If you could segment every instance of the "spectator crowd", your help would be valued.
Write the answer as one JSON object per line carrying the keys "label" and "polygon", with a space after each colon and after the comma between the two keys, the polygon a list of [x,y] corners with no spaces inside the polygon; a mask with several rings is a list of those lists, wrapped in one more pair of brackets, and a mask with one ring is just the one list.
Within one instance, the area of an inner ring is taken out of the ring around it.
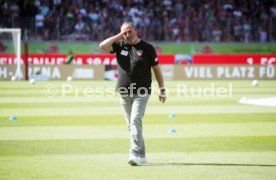
{"label": "spectator crowd", "polygon": [[18,0],[11,1],[5,0],[0,2],[0,28],[22,28],[30,40],[63,40],[65,41],[76,40],[98,41],[115,34],[119,32],[121,23],[128,20],[133,22],[138,31],[139,35],[149,41],[193,42],[275,42],[276,38],[276,0]]}

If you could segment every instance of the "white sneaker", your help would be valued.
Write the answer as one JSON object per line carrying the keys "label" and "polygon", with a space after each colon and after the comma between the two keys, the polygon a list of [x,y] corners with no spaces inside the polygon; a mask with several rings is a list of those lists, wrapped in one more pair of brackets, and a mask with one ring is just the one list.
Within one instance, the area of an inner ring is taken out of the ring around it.
{"label": "white sneaker", "polygon": [[146,164],[146,158],[145,157],[131,156],[128,161],[128,165],[129,164],[132,166],[134,166]]}

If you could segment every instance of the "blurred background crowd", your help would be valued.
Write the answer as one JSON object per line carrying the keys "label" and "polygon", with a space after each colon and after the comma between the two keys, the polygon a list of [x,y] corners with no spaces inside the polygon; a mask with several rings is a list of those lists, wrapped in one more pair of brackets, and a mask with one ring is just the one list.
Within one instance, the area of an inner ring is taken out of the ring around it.
{"label": "blurred background crowd", "polygon": [[139,31],[139,35],[149,41],[193,42],[275,42],[276,38],[276,0],[25,0],[11,1],[5,0],[0,2],[0,28],[21,28],[29,40],[35,40],[88,41],[98,41],[115,34],[119,32],[121,23],[128,20],[132,21]]}

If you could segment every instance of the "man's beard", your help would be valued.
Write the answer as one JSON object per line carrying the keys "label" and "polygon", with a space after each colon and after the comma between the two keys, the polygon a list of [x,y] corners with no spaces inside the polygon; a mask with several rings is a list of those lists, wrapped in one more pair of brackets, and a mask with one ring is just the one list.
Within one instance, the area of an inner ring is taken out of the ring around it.
{"label": "man's beard", "polygon": [[125,40],[128,44],[132,44],[135,40],[135,38],[133,37],[129,37],[131,38],[125,38]]}
{"label": "man's beard", "polygon": [[126,42],[131,43],[133,40],[133,38],[126,38],[125,41],[128,41]]}

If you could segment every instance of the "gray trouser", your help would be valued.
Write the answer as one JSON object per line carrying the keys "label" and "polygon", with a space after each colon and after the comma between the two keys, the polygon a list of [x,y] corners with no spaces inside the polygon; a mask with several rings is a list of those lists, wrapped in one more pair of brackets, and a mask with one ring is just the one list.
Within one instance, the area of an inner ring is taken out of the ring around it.
{"label": "gray trouser", "polygon": [[133,156],[134,155],[142,157],[145,157],[145,148],[143,136],[142,121],[146,108],[147,103],[149,98],[149,95],[139,95],[141,96],[135,95],[131,96],[121,96],[120,98],[120,102],[123,108],[126,122],[128,126],[128,129],[130,133],[130,152]]}

